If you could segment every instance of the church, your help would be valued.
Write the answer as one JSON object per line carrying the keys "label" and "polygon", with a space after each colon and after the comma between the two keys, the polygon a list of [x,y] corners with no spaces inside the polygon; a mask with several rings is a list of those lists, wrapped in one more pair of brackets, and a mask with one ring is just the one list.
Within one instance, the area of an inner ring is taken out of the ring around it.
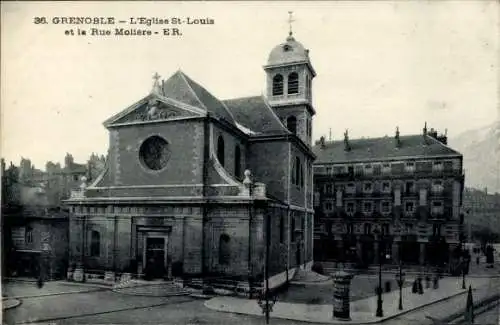
{"label": "church", "polygon": [[312,120],[315,113],[312,101],[312,80],[316,75],[307,50],[290,32],[285,41],[273,48],[265,66],[267,95],[219,100],[204,87],[179,70],[164,81],[156,73],[151,93],[104,122],[109,134],[109,158],[102,174],[90,184],[83,178],[81,186],[66,202],[70,210],[70,270],[88,275],[102,274],[115,279],[125,272],[152,279],[173,278],[203,279],[208,278],[235,279],[239,281],[263,281],[267,238],[269,238],[269,275],[271,287],[285,283],[298,268],[310,269],[313,258],[313,183]]}

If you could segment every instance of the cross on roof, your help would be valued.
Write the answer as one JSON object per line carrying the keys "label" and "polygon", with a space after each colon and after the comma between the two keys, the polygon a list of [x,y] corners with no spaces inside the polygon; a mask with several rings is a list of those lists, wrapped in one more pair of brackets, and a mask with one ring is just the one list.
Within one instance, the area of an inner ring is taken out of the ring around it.
{"label": "cross on roof", "polygon": [[160,94],[161,92],[161,88],[159,82],[160,76],[156,71],[155,74],[153,76],[154,82],[152,90],[152,93]]}
{"label": "cross on roof", "polygon": [[296,21],[295,20],[294,18],[293,20],[292,14],[293,16],[293,11],[290,11],[288,12],[289,16],[288,20],[289,26],[289,35],[292,36],[292,22]]}
{"label": "cross on roof", "polygon": [[160,75],[156,72],[155,73],[153,76],[153,78],[155,81],[156,82],[160,79]]}

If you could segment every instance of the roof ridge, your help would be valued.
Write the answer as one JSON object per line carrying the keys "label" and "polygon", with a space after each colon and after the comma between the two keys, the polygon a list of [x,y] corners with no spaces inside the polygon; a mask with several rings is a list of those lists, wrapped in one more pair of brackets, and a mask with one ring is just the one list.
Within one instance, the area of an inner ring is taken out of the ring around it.
{"label": "roof ridge", "polygon": [[462,154],[458,151],[450,147],[450,146],[427,134],[425,136],[431,139],[437,144],[442,146],[456,153],[461,155]]}
{"label": "roof ridge", "polygon": [[247,96],[235,98],[226,99],[220,100],[224,102],[226,101],[243,100],[253,98],[259,98],[263,96],[261,95],[254,95],[252,96]]}
{"label": "roof ridge", "polygon": [[262,98],[263,101],[266,107],[270,111],[272,115],[284,129],[285,130],[289,132],[290,132],[289,130],[283,123],[276,114],[274,110],[271,106],[267,100],[267,98],[263,95],[259,95],[261,96],[256,96]]}
{"label": "roof ridge", "polygon": [[196,92],[193,88],[193,84],[203,92],[205,93],[222,105],[222,107],[233,121],[235,121],[235,119],[233,115],[223,101],[218,98],[209,91],[203,86],[192,79],[181,71],[181,75],[188,85],[190,89],[195,95],[197,100],[202,103],[203,106],[208,112],[208,108],[205,104],[200,98]]}
{"label": "roof ridge", "polygon": [[200,99],[194,90],[193,90],[191,85],[189,81],[187,80],[188,76],[186,76],[180,69],[175,73],[180,75],[187,85],[189,89],[195,97],[196,99],[207,112],[208,112],[208,108],[206,106]]}

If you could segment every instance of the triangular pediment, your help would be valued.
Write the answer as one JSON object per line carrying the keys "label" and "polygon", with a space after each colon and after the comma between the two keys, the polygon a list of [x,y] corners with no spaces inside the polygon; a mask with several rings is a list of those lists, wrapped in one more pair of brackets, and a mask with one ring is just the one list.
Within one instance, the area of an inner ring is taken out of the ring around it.
{"label": "triangular pediment", "polygon": [[204,110],[181,103],[175,100],[155,94],[150,94],[138,102],[116,115],[107,120],[104,124],[106,127],[124,125],[132,123],[142,123],[153,122],[204,116],[205,114]]}

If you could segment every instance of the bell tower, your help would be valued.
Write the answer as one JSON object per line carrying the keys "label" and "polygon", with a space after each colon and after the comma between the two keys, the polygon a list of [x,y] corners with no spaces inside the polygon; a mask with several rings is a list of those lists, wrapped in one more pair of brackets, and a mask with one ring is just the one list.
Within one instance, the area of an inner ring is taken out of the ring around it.
{"label": "bell tower", "polygon": [[267,65],[263,66],[267,76],[267,85],[266,89],[268,102],[290,132],[297,135],[308,146],[312,146],[312,118],[315,113],[312,102],[312,81],[316,74],[309,57],[309,50],[305,49],[304,46],[293,37],[291,12],[289,12],[290,16],[288,21],[290,25],[289,34],[285,42],[274,47],[269,56]]}

